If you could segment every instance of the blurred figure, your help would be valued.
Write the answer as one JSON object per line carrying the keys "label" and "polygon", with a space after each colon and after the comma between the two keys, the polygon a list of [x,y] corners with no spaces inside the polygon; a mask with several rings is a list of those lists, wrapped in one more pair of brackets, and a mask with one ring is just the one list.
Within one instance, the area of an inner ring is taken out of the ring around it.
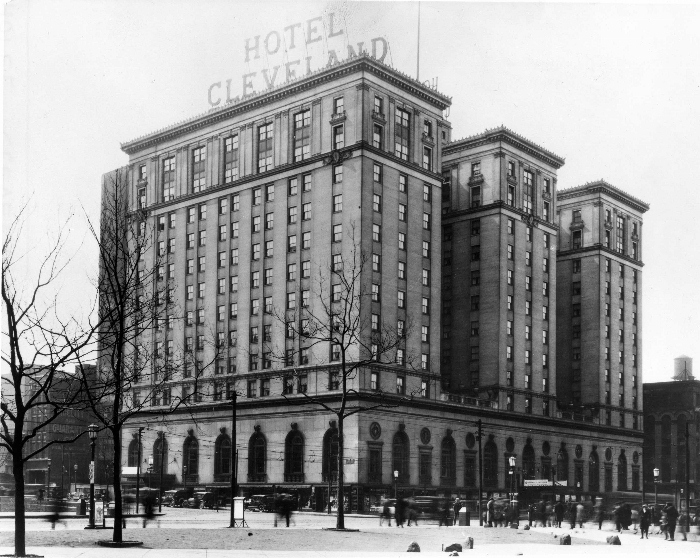
{"label": "blurred figure", "polygon": [[62,523],[64,526],[64,528],[67,528],[67,524],[65,520],[60,519],[60,503],[55,500],[50,503],[49,515],[48,515],[47,519],[51,524],[51,529],[54,530],[57,523]]}
{"label": "blurred figure", "polygon": [[576,506],[576,511],[577,519],[580,528],[583,528],[583,522],[587,519],[586,514],[586,510],[583,504],[584,503],[579,502]]}
{"label": "blurred figure", "polygon": [[677,521],[679,514],[677,510],[673,504],[669,502],[664,508],[667,518],[668,535],[670,535],[670,540],[674,541],[675,532]]}
{"label": "blurred figure", "polygon": [[404,518],[406,505],[406,501],[402,498],[398,498],[395,505],[395,517],[396,527],[400,527],[403,528]]}
{"label": "blurred figure", "polygon": [[446,500],[440,504],[439,527],[443,525],[448,526],[448,520],[450,512],[451,511],[449,501]]}
{"label": "blurred figure", "polygon": [[143,500],[144,511],[143,524],[143,528],[146,528],[147,523],[155,519],[155,501],[153,495],[149,493]]}
{"label": "blurred figure", "polygon": [[486,505],[487,513],[487,524],[490,528],[494,526],[494,522],[495,502],[491,495]]}
{"label": "blurred figure", "polygon": [[453,508],[454,512],[454,517],[453,526],[457,526],[459,522],[459,510],[460,512],[462,506],[459,497],[455,497]]}
{"label": "blurred figure", "polygon": [[576,503],[572,501],[572,502],[569,503],[569,510],[570,529],[574,529],[576,524],[577,514],[577,507]]}
{"label": "blurred figure", "polygon": [[561,529],[565,511],[565,505],[561,499],[554,505],[555,519],[555,527],[560,527]]}
{"label": "blurred figure", "polygon": [[382,511],[380,515],[380,526],[382,526],[385,519],[388,523],[388,526],[391,527],[391,514],[388,500],[384,499],[383,504]]}
{"label": "blurred figure", "polygon": [[413,520],[414,525],[418,526],[417,522],[417,518],[418,514],[415,501],[412,498],[407,500],[406,512],[407,522],[407,526],[410,527]]}
{"label": "blurred figure", "polygon": [[596,504],[596,522],[597,520],[599,526],[599,530],[601,530],[605,515],[604,507],[602,503],[603,502],[600,502]]}

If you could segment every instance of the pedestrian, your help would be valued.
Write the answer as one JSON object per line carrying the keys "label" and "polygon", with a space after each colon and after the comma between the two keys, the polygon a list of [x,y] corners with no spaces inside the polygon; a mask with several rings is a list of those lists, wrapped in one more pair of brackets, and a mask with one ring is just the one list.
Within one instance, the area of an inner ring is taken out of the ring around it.
{"label": "pedestrian", "polygon": [[664,533],[665,537],[665,540],[668,540],[669,536],[668,535],[668,517],[666,512],[662,509],[661,514],[659,525],[659,534]]}
{"label": "pedestrian", "polygon": [[395,505],[395,517],[396,527],[400,527],[403,528],[404,519],[406,503],[403,498],[398,498]]}
{"label": "pedestrian", "polygon": [[494,522],[495,502],[493,496],[491,496],[487,503],[487,527],[494,527]]}
{"label": "pedestrian", "polygon": [[646,536],[648,540],[648,534],[649,528],[651,524],[652,519],[652,515],[650,509],[644,503],[639,514],[640,522],[641,537],[642,539]]}
{"label": "pedestrian", "polygon": [[407,526],[411,527],[411,522],[413,522],[415,526],[418,526],[417,521],[417,514],[418,516],[415,500],[411,499],[407,500],[406,511],[407,522]]}
{"label": "pedestrian", "polygon": [[63,520],[60,519],[60,507],[58,501],[53,501],[50,508],[50,512],[47,519],[51,524],[51,529],[54,530],[57,523],[62,523],[66,529],[68,524]]}
{"label": "pedestrian", "polygon": [[146,528],[147,523],[155,519],[155,509],[153,496],[151,494],[147,494],[145,498],[143,499],[144,511],[143,523],[142,527]]}
{"label": "pedestrian", "polygon": [[555,521],[555,527],[561,528],[564,516],[565,510],[565,505],[561,499],[554,505]]}
{"label": "pedestrian", "polygon": [[546,527],[551,527],[555,526],[555,522],[554,509],[553,504],[549,501],[547,501],[545,510],[545,514],[547,523]]}
{"label": "pedestrian", "polygon": [[282,500],[282,512],[284,516],[286,524],[286,528],[290,526],[290,521],[292,514],[292,502],[290,498],[284,497]]}
{"label": "pedestrian", "polygon": [[687,541],[686,532],[687,517],[684,511],[679,514],[677,522],[677,530],[683,537],[682,541]]}
{"label": "pedestrian", "polygon": [[462,506],[459,497],[456,497],[453,505],[454,515],[453,526],[457,526],[459,522],[459,511],[461,510]]}
{"label": "pedestrian", "polygon": [[449,501],[446,500],[440,504],[439,527],[443,525],[448,526],[448,520],[450,513],[451,509]]}
{"label": "pedestrian", "polygon": [[675,540],[674,538],[675,534],[676,524],[679,514],[677,510],[674,505],[669,502],[664,508],[667,516],[668,529],[668,533],[671,541]]}
{"label": "pedestrian", "polygon": [[638,529],[639,517],[639,510],[633,507],[630,511],[630,518],[632,525],[634,529],[634,533],[636,534]]}
{"label": "pedestrian", "polygon": [[586,510],[583,504],[584,503],[579,502],[576,506],[576,514],[578,523],[580,528],[583,528],[583,523],[586,519]]}
{"label": "pedestrian", "polygon": [[388,526],[391,527],[391,514],[389,504],[389,502],[386,498],[383,503],[382,511],[380,517],[380,525],[381,527],[385,519],[388,523]]}
{"label": "pedestrian", "polygon": [[597,508],[596,509],[596,520],[599,526],[599,530],[603,529],[602,528],[602,526],[605,516],[605,510],[603,505],[602,502],[600,502],[596,504]]}
{"label": "pedestrian", "polygon": [[621,505],[617,504],[613,510],[613,515],[615,526],[616,531],[621,532],[623,526],[622,521],[623,521],[622,517],[623,513]]}
{"label": "pedestrian", "polygon": [[570,529],[574,529],[576,524],[577,512],[577,506],[575,502],[570,502],[569,506],[569,510]]}
{"label": "pedestrian", "polygon": [[537,515],[538,519],[540,522],[542,527],[546,527],[546,505],[543,499],[538,503],[537,508]]}

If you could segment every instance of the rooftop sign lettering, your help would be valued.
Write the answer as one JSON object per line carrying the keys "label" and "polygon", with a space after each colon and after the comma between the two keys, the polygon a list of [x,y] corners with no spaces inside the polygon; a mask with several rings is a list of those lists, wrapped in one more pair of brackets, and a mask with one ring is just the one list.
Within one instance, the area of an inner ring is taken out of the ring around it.
{"label": "rooftop sign lettering", "polygon": [[370,54],[379,61],[383,62],[388,52],[388,41],[382,37],[372,38],[369,43],[359,42],[354,45],[348,42],[346,29],[340,26],[334,12],[329,13],[287,26],[280,30],[272,30],[264,36],[258,35],[244,39],[244,54],[248,72],[242,76],[241,96],[232,97],[232,79],[212,83],[208,90],[208,104],[213,108],[224,102],[228,103],[262,90],[268,90],[282,84],[307,75],[323,67],[328,67],[364,54]]}

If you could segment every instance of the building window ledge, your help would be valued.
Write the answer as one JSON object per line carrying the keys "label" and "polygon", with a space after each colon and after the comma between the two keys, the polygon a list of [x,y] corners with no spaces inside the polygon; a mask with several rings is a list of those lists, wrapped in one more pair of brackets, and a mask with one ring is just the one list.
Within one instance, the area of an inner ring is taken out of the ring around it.
{"label": "building window ledge", "polygon": [[484,180],[484,176],[480,172],[480,174],[470,176],[469,179],[469,185],[474,185],[483,184]]}
{"label": "building window ledge", "polygon": [[373,110],[371,114],[373,120],[374,120],[382,124],[386,124],[386,119],[384,115],[383,114]]}
{"label": "building window ledge", "polygon": [[585,225],[584,224],[583,220],[578,220],[580,221],[576,221],[572,222],[569,228],[571,230],[579,230],[583,229]]}
{"label": "building window ledge", "polygon": [[430,136],[425,133],[422,134],[422,139],[423,143],[429,146],[434,146],[435,144],[434,138]]}
{"label": "building window ledge", "polygon": [[345,121],[347,117],[345,111],[342,112],[333,114],[330,119],[330,123],[331,125],[335,125],[341,123]]}

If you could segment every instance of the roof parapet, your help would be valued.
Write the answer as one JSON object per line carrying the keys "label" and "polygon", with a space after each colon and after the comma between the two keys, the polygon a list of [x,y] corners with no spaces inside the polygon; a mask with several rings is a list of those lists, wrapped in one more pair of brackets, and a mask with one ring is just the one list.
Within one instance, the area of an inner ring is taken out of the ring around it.
{"label": "roof parapet", "polygon": [[557,155],[517,133],[505,126],[502,125],[494,128],[487,129],[483,132],[452,141],[445,145],[443,149],[443,155],[458,151],[460,149],[492,141],[506,141],[531,153],[545,159],[545,161],[556,168],[559,168],[565,164],[565,158]]}
{"label": "roof parapet", "polygon": [[236,113],[242,112],[250,105],[275,100],[286,93],[292,94],[297,90],[307,85],[312,87],[314,81],[335,72],[350,71],[353,65],[361,65],[366,64],[368,69],[385,72],[395,79],[403,82],[424,98],[442,110],[451,105],[452,98],[428,87],[414,78],[381,62],[366,52],[343,62],[322,68],[291,80],[269,89],[233,99],[219,107],[213,107],[204,112],[146,134],[120,144],[121,149],[127,153],[133,153],[147,144],[170,135],[207,125],[212,122],[221,120],[226,117],[228,112]]}
{"label": "roof parapet", "polygon": [[608,193],[634,206],[639,211],[643,213],[649,210],[650,205],[636,197],[602,179],[594,181],[588,182],[582,185],[569,188],[559,189],[557,192],[557,199],[564,199],[576,196],[578,193],[582,195],[597,190],[608,190]]}

